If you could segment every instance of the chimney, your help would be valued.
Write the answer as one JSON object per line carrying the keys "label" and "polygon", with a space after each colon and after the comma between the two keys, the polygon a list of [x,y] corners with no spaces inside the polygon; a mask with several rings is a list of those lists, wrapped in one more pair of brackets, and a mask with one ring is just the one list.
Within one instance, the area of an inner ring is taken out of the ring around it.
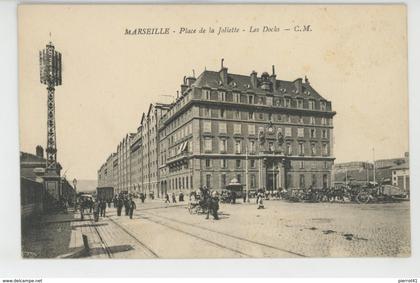
{"label": "chimney", "polygon": [[302,78],[299,78],[295,80],[294,83],[295,87],[297,91],[297,93],[301,94],[302,92]]}
{"label": "chimney", "polygon": [[276,80],[275,67],[276,66],[272,65],[272,75],[270,77],[272,85],[272,89],[275,90],[276,88]]}
{"label": "chimney", "polygon": [[224,68],[223,62],[224,64],[224,60],[222,57],[221,62],[221,70],[219,72],[220,78],[223,83],[223,84],[227,84],[228,82],[228,70],[225,66]]}
{"label": "chimney", "polygon": [[251,82],[252,89],[253,88],[257,88],[257,72],[253,71],[252,72],[250,76]]}
{"label": "chimney", "polygon": [[38,145],[37,147],[36,145],[36,156],[40,158],[44,158],[44,151],[42,146]]}
{"label": "chimney", "polygon": [[187,86],[191,86],[196,80],[196,78],[194,77],[188,77],[186,78]]}
{"label": "chimney", "polygon": [[183,94],[186,90],[188,88],[186,76],[184,76],[183,80],[183,84],[181,86],[181,94]]}

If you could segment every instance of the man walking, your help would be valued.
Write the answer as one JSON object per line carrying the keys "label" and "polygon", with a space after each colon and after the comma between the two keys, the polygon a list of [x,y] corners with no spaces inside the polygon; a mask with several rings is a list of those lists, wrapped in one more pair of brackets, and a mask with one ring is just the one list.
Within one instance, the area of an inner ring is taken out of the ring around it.
{"label": "man walking", "polygon": [[176,197],[174,191],[172,194],[172,202],[175,203],[176,203]]}
{"label": "man walking", "polygon": [[100,204],[98,200],[97,200],[93,203],[93,207],[94,221],[97,222],[98,222],[99,218],[100,206]]}
{"label": "man walking", "polygon": [[166,192],[165,197],[165,203],[170,203],[169,196]]}
{"label": "man walking", "polygon": [[105,200],[101,200],[100,205],[100,215],[101,217],[105,217],[106,208],[106,204]]}
{"label": "man walking", "polygon": [[136,205],[133,199],[131,198],[130,197],[129,204],[129,213],[130,219],[132,219],[134,210],[136,209]]}
{"label": "man walking", "polygon": [[130,207],[128,206],[130,205],[129,202],[130,202],[128,198],[126,196],[124,200],[125,215],[128,216]]}
{"label": "man walking", "polygon": [[121,216],[122,206],[123,208],[123,202],[121,198],[119,196],[117,200],[116,199],[117,209],[117,216]]}
{"label": "man walking", "polygon": [[81,219],[83,222],[84,218],[84,213],[85,205],[86,205],[84,200],[82,198],[79,200],[80,204],[80,213]]}

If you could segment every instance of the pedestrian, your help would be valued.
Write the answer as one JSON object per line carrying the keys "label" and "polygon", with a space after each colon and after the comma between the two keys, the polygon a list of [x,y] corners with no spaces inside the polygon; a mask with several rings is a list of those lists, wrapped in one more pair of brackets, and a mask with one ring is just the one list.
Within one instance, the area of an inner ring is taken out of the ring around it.
{"label": "pedestrian", "polygon": [[213,191],[211,195],[209,194],[207,202],[207,214],[206,219],[209,219],[209,214],[211,213],[213,217],[214,220],[219,220],[218,214],[219,204],[219,200],[218,193],[215,191]]}
{"label": "pedestrian", "polygon": [[234,204],[236,203],[236,192],[234,191],[232,191],[231,198],[231,203]]}
{"label": "pedestrian", "polygon": [[174,192],[172,194],[172,202],[175,203],[176,203],[176,196]]}
{"label": "pedestrian", "polygon": [[141,198],[141,202],[144,203],[145,198],[145,194],[143,193],[141,193],[140,198]]}
{"label": "pedestrian", "polygon": [[108,204],[108,208],[111,208],[111,200],[109,197],[107,203]]}
{"label": "pedestrian", "polygon": [[96,222],[98,222],[99,218],[100,209],[100,205],[99,201],[95,201],[93,204],[93,208],[94,220]]}
{"label": "pedestrian", "polygon": [[85,202],[83,199],[80,199],[80,217],[82,222],[84,220],[84,216]]}
{"label": "pedestrian", "polygon": [[117,205],[118,199],[116,194],[113,199],[113,202],[114,208],[117,208]]}
{"label": "pedestrian", "polygon": [[129,204],[129,215],[130,219],[132,219],[134,210],[136,209],[136,205],[133,199],[131,198],[130,197]]}
{"label": "pedestrian", "polygon": [[243,203],[246,203],[247,196],[245,192],[243,195]]}
{"label": "pedestrian", "polygon": [[100,215],[101,217],[105,217],[106,211],[106,204],[105,200],[102,200],[100,204]]}
{"label": "pedestrian", "polygon": [[129,200],[126,196],[124,200],[125,215],[128,216],[129,212]]}
{"label": "pedestrian", "polygon": [[89,199],[88,203],[89,205],[89,213],[92,213],[92,211],[94,204],[93,199]]}
{"label": "pedestrian", "polygon": [[121,216],[121,213],[123,205],[123,201],[119,196],[116,202],[117,208],[117,216]]}
{"label": "pedestrian", "polygon": [[257,209],[264,209],[263,201],[264,195],[262,191],[260,191],[257,196],[257,202],[258,206]]}
{"label": "pedestrian", "polygon": [[170,203],[169,196],[166,192],[165,197],[165,203]]}

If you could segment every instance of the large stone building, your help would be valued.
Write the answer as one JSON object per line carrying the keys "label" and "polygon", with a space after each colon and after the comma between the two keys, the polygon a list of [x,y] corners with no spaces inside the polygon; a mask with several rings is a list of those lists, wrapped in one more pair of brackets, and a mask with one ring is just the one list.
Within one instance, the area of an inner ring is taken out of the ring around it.
{"label": "large stone building", "polygon": [[[116,193],[123,192],[137,193],[141,192],[149,194],[152,193],[156,196],[160,196],[159,184],[158,157],[159,147],[157,135],[160,118],[164,115],[169,107],[169,104],[158,103],[150,105],[147,113],[143,113],[141,120],[136,132],[128,134],[118,145],[116,153],[113,153],[98,171],[98,186],[103,187],[114,187]],[[109,173],[110,164],[112,164],[112,178],[108,177]]]}
{"label": "large stone building", "polygon": [[143,116],[140,126],[131,143],[131,153],[138,145],[141,153],[131,154],[135,159],[131,161],[132,171],[132,185],[144,192],[155,192],[158,196],[167,192],[193,190],[205,185],[213,189],[221,190],[234,179],[250,189],[265,188],[269,189],[288,188],[301,188],[330,186],[333,161],[333,118],[336,112],[332,111],[331,103],[318,94],[306,78],[287,81],[277,79],[274,68],[271,75],[265,72],[260,77],[254,71],[249,75],[231,74],[223,65],[219,71],[205,71],[197,77],[184,78],[180,93],[173,104],[152,104],[147,114]]}
{"label": "large stone building", "polygon": [[98,175],[98,187],[113,187],[116,193],[125,192],[129,192],[131,189],[131,176],[132,178],[131,169],[131,153],[130,149],[131,141],[134,137],[136,135],[131,133],[126,135],[118,145],[115,153],[110,154],[105,163],[103,163],[97,173]]}

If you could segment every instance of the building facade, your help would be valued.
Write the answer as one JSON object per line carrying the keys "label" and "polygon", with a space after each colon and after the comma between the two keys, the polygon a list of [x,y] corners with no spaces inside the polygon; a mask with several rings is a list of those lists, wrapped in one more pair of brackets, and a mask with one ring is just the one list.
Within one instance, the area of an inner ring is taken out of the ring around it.
{"label": "building facade", "polygon": [[113,187],[115,193],[128,192],[131,190],[131,180],[132,176],[131,171],[131,154],[130,147],[131,141],[135,135],[130,133],[126,135],[118,145],[116,152],[111,154],[107,159],[100,167],[97,173],[98,179],[98,187]]}
{"label": "building facade", "polygon": [[399,187],[405,191],[409,198],[410,192],[410,181],[409,170],[409,166],[408,162],[403,164],[399,165],[392,168],[392,185]]}
{"label": "building facade", "polygon": [[223,65],[219,71],[205,71],[197,77],[184,77],[180,92],[173,104],[152,104],[147,114],[144,114],[136,133],[131,141],[131,186],[142,192],[153,192],[158,196],[171,192],[195,190],[204,185],[215,190],[221,190],[232,181],[237,181],[249,189],[265,188],[269,190],[284,188],[292,188],[323,187],[331,185],[332,167],[334,161],[333,152],[333,118],[335,113],[332,109],[331,102],[323,98],[312,86],[307,78],[291,81],[277,80],[274,68],[271,75],[265,72],[260,77],[254,71],[249,75],[231,74]]}
{"label": "building facade", "polygon": [[[131,178],[131,187],[132,185],[131,191],[136,193],[143,191],[143,169],[142,165],[143,159],[143,150],[142,127],[141,123],[138,128],[136,133],[131,141],[130,146]],[[143,116],[144,118],[144,113]]]}
{"label": "building facade", "polygon": [[333,119],[335,113],[331,108],[331,103],[323,98],[313,89],[308,80],[298,79],[292,82],[277,80],[274,69],[272,75],[264,72],[259,78],[256,72],[252,72],[249,76],[230,74],[227,68],[222,67],[220,71],[204,71],[197,79],[193,77],[185,78],[181,88],[181,95],[162,118],[159,130],[160,157],[160,184],[164,191],[176,191],[196,189],[203,185],[219,191],[235,179],[249,189],[265,188],[269,190],[281,188],[303,188],[311,186],[319,187],[329,186],[331,182],[331,170],[334,159],[332,155]]}

